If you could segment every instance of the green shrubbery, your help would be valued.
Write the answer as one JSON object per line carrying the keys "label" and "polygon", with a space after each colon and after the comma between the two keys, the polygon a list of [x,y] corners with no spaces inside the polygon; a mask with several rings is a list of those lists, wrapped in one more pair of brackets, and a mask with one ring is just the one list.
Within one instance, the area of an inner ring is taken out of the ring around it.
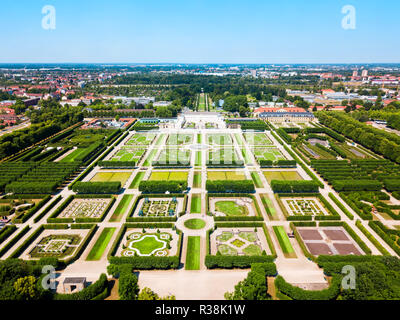
{"label": "green shrubbery", "polygon": [[118,182],[81,182],[79,181],[74,184],[72,188],[73,191],[78,193],[89,194],[115,194],[119,192],[121,188],[121,182],[117,181]]}
{"label": "green shrubbery", "polygon": [[164,193],[168,191],[168,192],[173,193],[180,193],[186,190],[187,190],[187,181],[141,181],[138,189],[143,193]]}
{"label": "green shrubbery", "polygon": [[319,192],[319,185],[316,181],[310,181],[305,180],[299,181],[275,180],[271,180],[271,186],[272,190],[276,193],[315,193]]}
{"label": "green shrubbery", "polygon": [[207,180],[206,184],[206,188],[209,193],[254,193],[255,191],[254,184],[252,180],[241,180],[235,181],[223,180],[219,180],[213,181]]}

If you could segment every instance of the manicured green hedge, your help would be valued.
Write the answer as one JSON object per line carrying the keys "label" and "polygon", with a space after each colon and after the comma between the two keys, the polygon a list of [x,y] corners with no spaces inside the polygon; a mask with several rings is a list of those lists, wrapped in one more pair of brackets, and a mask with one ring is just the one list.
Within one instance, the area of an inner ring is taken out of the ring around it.
{"label": "manicured green hedge", "polygon": [[108,282],[106,274],[101,274],[99,280],[89,286],[78,292],[70,294],[54,294],[54,300],[76,300],[74,301],[83,300],[99,300],[101,296],[104,298],[107,296],[103,293],[108,289]]}
{"label": "manicured green hedge", "polygon": [[278,276],[275,280],[275,286],[278,291],[291,298],[295,300],[332,300],[337,298],[340,293],[341,285],[341,281],[342,277],[338,275],[334,275],[330,284],[329,288],[322,290],[314,290],[316,291],[308,290],[304,290],[296,286],[294,286],[286,282],[282,276]]}
{"label": "manicured green hedge", "polygon": [[374,245],[382,254],[382,255],[389,256],[390,254],[380,243],[362,224],[360,220],[356,220],[356,225],[364,234]]}
{"label": "manicured green hedge", "polygon": [[138,189],[143,193],[164,193],[168,191],[168,192],[173,193],[180,193],[186,190],[187,190],[187,181],[141,181]]}
{"label": "manicured green hedge", "polygon": [[17,227],[14,225],[7,225],[7,226],[0,230],[0,245],[3,242],[12,234],[17,230]]}
{"label": "manicured green hedge", "polygon": [[271,182],[271,186],[272,190],[276,193],[305,193],[310,192],[315,193],[319,192],[319,184],[316,182],[311,180],[311,181],[304,180],[298,181],[276,180],[272,180]]}
{"label": "manicured green hedge", "polygon": [[136,161],[99,161],[98,160],[97,165],[103,168],[112,168],[117,169],[124,168],[122,169],[131,168],[135,168],[137,164]]}
{"label": "manicured green hedge", "polygon": [[332,183],[332,187],[337,191],[378,191],[382,189],[383,187],[382,183],[380,181],[372,180],[352,180],[348,179],[350,180],[333,180]]}
{"label": "manicured green hedge", "polygon": [[4,246],[0,249],[0,257],[1,257],[12,247],[27,233],[28,233],[31,228],[30,226],[26,226],[14,237]]}
{"label": "manicured green hedge", "polygon": [[73,191],[78,193],[89,194],[115,194],[119,192],[121,188],[121,182],[117,181],[118,182],[81,182],[79,181],[74,184],[72,188]]}
{"label": "manicured green hedge", "polygon": [[352,220],[354,219],[354,215],[348,211],[344,205],[335,197],[333,193],[329,193],[329,196],[342,211],[344,213],[345,213],[348,218]]}
{"label": "manicured green hedge", "polygon": [[205,264],[208,269],[222,268],[226,269],[239,268],[248,268],[254,263],[260,263],[273,262],[274,257],[270,256],[231,256],[207,255],[205,260]]}
{"label": "manicured green hedge", "polygon": [[254,184],[252,180],[242,180],[238,181],[220,180],[213,181],[207,180],[206,185],[206,190],[210,193],[254,193],[255,189]]}
{"label": "manicured green hedge", "polygon": [[138,256],[136,257],[110,257],[109,260],[110,264],[117,264],[115,265],[123,264],[127,264],[132,265],[133,269],[144,270],[153,270],[157,269],[158,270],[175,269],[179,268],[180,260],[179,256],[162,257],[148,256],[150,257]]}

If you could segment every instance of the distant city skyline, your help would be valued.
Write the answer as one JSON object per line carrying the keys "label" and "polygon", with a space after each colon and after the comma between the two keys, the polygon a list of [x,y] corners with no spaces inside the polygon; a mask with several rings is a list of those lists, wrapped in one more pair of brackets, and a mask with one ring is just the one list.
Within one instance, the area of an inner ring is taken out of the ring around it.
{"label": "distant city skyline", "polygon": [[[297,0],[275,1],[249,0],[245,2],[236,0],[226,1],[197,0],[188,2],[182,0],[116,1],[39,0],[35,1],[22,0],[18,1],[3,0],[0,15],[0,27],[4,35],[0,55],[0,63],[69,63],[122,64],[174,63],[189,64],[354,64],[399,63],[400,44],[396,33],[400,26],[397,14],[400,10],[400,2],[393,0],[388,0],[383,3],[376,0],[331,1],[311,0],[305,2]],[[45,30],[42,26],[42,7],[53,5],[56,11],[55,30]],[[342,8],[349,5],[355,7],[356,29],[344,29],[342,25],[343,17]]]}

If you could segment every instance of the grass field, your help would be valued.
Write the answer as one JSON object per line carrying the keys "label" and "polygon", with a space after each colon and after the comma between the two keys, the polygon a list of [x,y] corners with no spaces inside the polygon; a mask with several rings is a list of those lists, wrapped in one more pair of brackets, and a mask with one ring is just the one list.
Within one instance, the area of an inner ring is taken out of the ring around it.
{"label": "grass field", "polygon": [[227,216],[247,216],[249,212],[246,206],[241,206],[236,203],[237,202],[231,201],[217,201],[215,205],[217,211],[223,213]]}
{"label": "grass field", "polygon": [[120,222],[124,214],[127,210],[134,196],[135,195],[127,194],[125,195],[124,195],[110,219],[109,222]]}
{"label": "grass field", "polygon": [[201,212],[202,207],[201,202],[201,194],[192,194],[191,203],[191,213],[196,214],[200,214]]}
{"label": "grass field", "polygon": [[254,171],[252,171],[251,173],[250,171],[252,179],[257,189],[258,188],[262,188],[264,187],[261,179],[258,173]]}
{"label": "grass field", "polygon": [[263,205],[269,217],[273,220],[277,220],[278,218],[277,214],[272,202],[268,196],[267,194],[260,194],[260,197]]}
{"label": "grass field", "polygon": [[143,134],[139,133],[135,133],[129,141],[127,141],[126,145],[141,146],[147,146],[151,144],[154,140],[156,136],[156,134],[152,133],[145,133]]}
{"label": "grass field", "polygon": [[146,149],[142,148],[121,148],[117,153],[112,156],[111,161],[134,161],[139,162],[146,151]]}
{"label": "grass field", "polygon": [[214,134],[207,134],[207,140],[208,144],[213,145],[220,145],[222,146],[227,145],[232,146],[233,142],[233,141],[230,134],[224,133],[216,133]]}
{"label": "grass field", "polygon": [[296,180],[303,180],[301,176],[295,171],[263,171],[263,173],[269,183],[271,183],[272,180],[291,180],[289,181]]}
{"label": "grass field", "polygon": [[139,172],[138,172],[132,182],[130,186],[129,185],[129,189],[134,189],[138,188],[138,187],[140,183],[143,179],[145,175],[145,172],[141,172],[143,171]]}
{"label": "grass field", "polygon": [[200,245],[201,241],[200,236],[189,236],[187,242],[186,258],[185,265],[185,269],[188,270],[199,270],[200,268]]}
{"label": "grass field", "polygon": [[188,177],[188,172],[186,171],[152,171],[150,178],[147,180],[152,181],[187,181]]}
{"label": "grass field", "polygon": [[247,180],[247,179],[244,172],[240,171],[207,171],[207,179],[210,180],[214,181],[219,180]]}
{"label": "grass field", "polygon": [[206,108],[205,95],[206,94],[202,93],[199,95],[198,102],[198,106],[197,111],[206,111]]}
{"label": "grass field", "polygon": [[119,181],[121,182],[121,186],[124,186],[126,182],[129,178],[132,173],[130,172],[99,172],[89,181],[92,182],[112,182]]}
{"label": "grass field", "polygon": [[160,241],[153,236],[148,236],[144,235],[141,239],[142,240],[132,243],[132,247],[137,249],[140,253],[140,254],[147,255],[151,253],[155,250],[163,247],[163,242]]}
{"label": "grass field", "polygon": [[241,136],[239,133],[235,133],[234,136],[237,142],[240,147],[244,147],[245,145]]}
{"label": "grass field", "polygon": [[157,159],[157,161],[161,162],[162,163],[181,164],[188,165],[190,164],[190,159],[191,151],[186,149],[182,149],[175,147],[172,148],[170,147],[166,148],[163,148],[160,153]]}
{"label": "grass field", "polygon": [[197,134],[197,143],[200,144],[202,143],[202,135],[201,134]]}
{"label": "grass field", "polygon": [[166,134],[161,134],[158,138],[155,145],[158,146],[160,146],[164,139],[165,135]]}
{"label": "grass field", "polygon": [[77,148],[77,149],[73,151],[73,152],[69,154],[61,160],[59,161],[62,162],[73,162],[77,156],[78,156],[82,153],[86,151],[86,148]]}
{"label": "grass field", "polygon": [[180,145],[189,144],[193,142],[193,135],[191,134],[170,134],[168,137],[166,144],[169,145]]}
{"label": "grass field", "polygon": [[275,233],[282,250],[282,251],[287,258],[295,258],[297,257],[295,252],[285,231],[283,227],[281,226],[273,226],[273,229]]}
{"label": "grass field", "polygon": [[273,145],[272,141],[268,138],[266,134],[262,133],[243,133],[243,135],[248,144],[252,146],[269,146]]}
{"label": "grass field", "polygon": [[145,160],[143,164],[143,166],[148,167],[146,166],[150,166],[158,150],[156,149],[152,149],[149,154]]}
{"label": "grass field", "polygon": [[240,160],[235,149],[234,148],[224,147],[225,148],[220,148],[208,151],[208,161],[212,163],[216,163],[218,164],[220,163],[229,164],[235,161],[236,161]]}
{"label": "grass field", "polygon": [[246,148],[242,148],[241,151],[243,157],[245,162],[247,165],[251,165],[253,162],[252,158],[250,154]]}
{"label": "grass field", "polygon": [[195,166],[201,166],[202,164],[202,152],[200,151],[196,151],[195,162]]}
{"label": "grass field", "polygon": [[197,171],[198,172],[194,172],[193,183],[193,188],[201,188],[202,179],[201,172]]}
{"label": "grass field", "polygon": [[189,229],[196,230],[198,230],[204,228],[206,224],[204,220],[200,219],[189,219],[184,222],[184,226]]}
{"label": "grass field", "polygon": [[110,240],[116,229],[117,228],[104,228],[102,232],[91,250],[88,255],[86,259],[88,261],[95,261],[100,260]]}
{"label": "grass field", "polygon": [[286,159],[284,155],[282,154],[278,148],[267,148],[260,147],[256,148],[252,148],[252,151],[257,161],[262,160],[270,160],[274,161],[279,160],[284,160]]}

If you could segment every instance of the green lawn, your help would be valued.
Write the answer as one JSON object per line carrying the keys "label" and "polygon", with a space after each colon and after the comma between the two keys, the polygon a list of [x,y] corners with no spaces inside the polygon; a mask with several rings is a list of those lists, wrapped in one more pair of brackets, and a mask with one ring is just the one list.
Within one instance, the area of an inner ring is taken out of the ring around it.
{"label": "green lawn", "polygon": [[272,180],[303,180],[303,178],[295,171],[263,171],[263,173],[269,183],[271,183]]}
{"label": "green lawn", "polygon": [[162,142],[165,136],[165,134],[161,134],[158,138],[155,145],[157,146],[161,145]]}
{"label": "green lawn", "polygon": [[247,165],[249,165],[253,163],[252,159],[247,149],[243,148],[242,147],[241,152],[243,157]]}
{"label": "green lawn", "polygon": [[119,222],[122,218],[124,214],[127,210],[134,196],[135,195],[124,195],[110,219],[109,221],[112,222]]}
{"label": "green lawn", "polygon": [[188,270],[199,270],[200,268],[200,245],[201,241],[200,236],[190,236],[188,237],[186,254],[185,269]]}
{"label": "green lawn", "polygon": [[62,162],[73,162],[77,156],[79,156],[81,153],[86,152],[86,148],[78,148],[71,153],[65,157],[61,160],[59,161]]}
{"label": "green lawn", "polygon": [[150,153],[145,160],[143,164],[143,166],[147,167],[150,166],[157,152],[157,149],[154,149],[150,151]]}
{"label": "green lawn", "polygon": [[196,151],[195,166],[201,166],[202,164],[202,152],[200,151]]}
{"label": "green lawn", "polygon": [[191,203],[191,213],[198,214],[202,213],[201,212],[201,207],[202,209],[201,202],[201,194],[192,194]]}
{"label": "green lawn", "polygon": [[202,143],[202,135],[201,134],[197,134],[197,143],[200,144]]}
{"label": "green lawn", "polygon": [[260,197],[266,211],[269,217],[273,220],[277,220],[278,218],[276,211],[270,199],[267,194],[260,194]]}
{"label": "green lawn", "polygon": [[187,181],[188,177],[188,172],[186,171],[152,171],[151,175],[148,180],[151,181]]}
{"label": "green lawn", "polygon": [[251,171],[251,176],[256,187],[257,188],[262,188],[264,187],[261,179],[258,173],[254,171],[252,173]]}
{"label": "green lawn", "polygon": [[271,148],[258,147],[256,148],[252,148],[252,152],[253,152],[257,160],[257,161],[262,160],[270,160],[274,161],[279,160],[284,160],[286,159],[284,155],[282,154],[278,148],[271,147]]}
{"label": "green lawn", "polygon": [[247,216],[249,212],[246,206],[239,206],[236,202],[232,201],[219,201],[215,203],[216,210],[223,213],[227,216]]}
{"label": "green lawn", "polygon": [[104,228],[102,232],[91,250],[86,259],[88,261],[95,261],[100,260],[112,236],[116,229],[117,228]]}
{"label": "green lawn", "polygon": [[138,188],[138,187],[140,183],[143,179],[145,175],[145,172],[141,172],[143,171],[139,172],[138,172],[132,182],[129,188],[130,189],[134,189]]}
{"label": "green lawn", "polygon": [[144,235],[139,241],[132,243],[132,247],[138,249],[141,254],[145,255],[149,254],[155,250],[163,247],[164,243],[156,238],[155,236],[147,235],[149,236]]}
{"label": "green lawn", "polygon": [[246,177],[245,173],[241,171],[207,171],[207,179],[212,181],[221,180],[247,180]]}
{"label": "green lawn", "polygon": [[193,188],[201,188],[202,179],[201,174],[201,172],[196,172],[194,173],[193,182]]}
{"label": "green lawn", "polygon": [[189,229],[197,230],[202,229],[204,228],[206,224],[204,220],[200,219],[190,219],[186,221],[185,220],[184,226]]}
{"label": "green lawn", "polygon": [[281,226],[273,226],[273,229],[275,233],[282,250],[286,258],[293,258],[297,257],[295,252],[285,231],[283,227]]}
{"label": "green lawn", "polygon": [[266,134],[262,133],[252,133],[246,132],[248,133],[243,133],[243,135],[249,145],[268,146],[273,145],[272,141],[268,138]]}
{"label": "green lawn", "polygon": [[199,95],[198,106],[198,111],[205,111],[206,106],[205,105],[205,94],[203,93]]}
{"label": "green lawn", "polygon": [[89,181],[92,182],[117,182],[115,181],[121,182],[121,183],[122,188],[131,175],[133,173],[129,172],[99,172]]}

